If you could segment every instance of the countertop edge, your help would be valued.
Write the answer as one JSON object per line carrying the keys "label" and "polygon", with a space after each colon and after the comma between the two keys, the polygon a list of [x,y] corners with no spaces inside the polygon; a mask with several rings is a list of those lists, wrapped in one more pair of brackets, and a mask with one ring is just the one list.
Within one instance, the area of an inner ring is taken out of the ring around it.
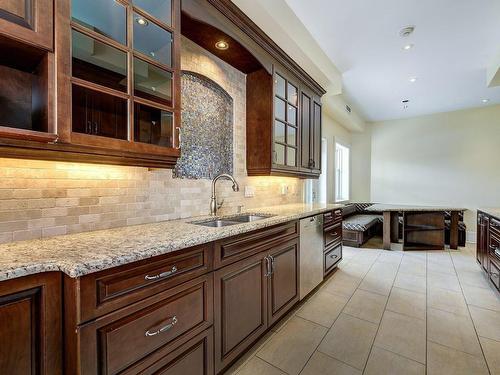
{"label": "countertop edge", "polygon": [[[64,260],[54,261],[49,260],[23,264],[10,268],[0,269],[0,282],[26,276],[48,272],[61,272],[72,278],[76,278],[139,261],[162,255],[168,254],[192,247],[210,243],[216,241],[261,229],[312,216],[330,211],[345,206],[340,204],[331,204],[326,207],[318,208],[312,208],[306,211],[290,214],[276,215],[271,218],[249,223],[244,223],[225,228],[223,231],[213,230],[215,228],[208,228],[204,236],[198,239],[178,241],[172,239],[168,244],[153,246],[149,249],[136,252],[132,251],[125,255],[119,255],[105,259],[90,260],[77,265],[73,264],[65,264]],[[268,213],[273,214],[272,209],[264,207],[251,211],[257,213]],[[185,223],[189,224],[200,219],[195,217],[181,220]]]}

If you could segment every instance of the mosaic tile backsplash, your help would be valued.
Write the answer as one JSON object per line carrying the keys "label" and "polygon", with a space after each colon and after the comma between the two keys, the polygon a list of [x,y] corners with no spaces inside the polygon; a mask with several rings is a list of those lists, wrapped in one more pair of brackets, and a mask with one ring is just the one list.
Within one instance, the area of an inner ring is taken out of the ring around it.
{"label": "mosaic tile backsplash", "polygon": [[[205,179],[172,178],[172,170],[149,169],[138,167],[126,167],[43,161],[6,159],[0,158],[0,242],[6,242],[38,238],[181,218],[208,214],[212,181]],[[246,209],[275,205],[303,202],[304,181],[293,178],[271,177],[248,177],[245,170],[246,122],[246,79],[245,75],[183,37],[181,59],[182,69],[200,74],[215,82],[233,99],[233,173],[241,188],[240,192],[232,192],[230,181],[220,181],[217,192],[220,203],[224,201],[220,214],[236,212],[238,206],[244,205]],[[244,186],[253,186],[256,195],[249,198],[244,196]],[[283,185],[288,186],[288,194],[281,195]]]}
{"label": "mosaic tile backsplash", "polygon": [[199,74],[190,72],[183,72],[181,81],[182,109],[182,128],[181,147],[182,153],[174,170],[174,177],[187,178],[201,178],[212,179],[217,175],[223,173],[233,174],[233,101],[230,95],[216,83],[210,79]]}

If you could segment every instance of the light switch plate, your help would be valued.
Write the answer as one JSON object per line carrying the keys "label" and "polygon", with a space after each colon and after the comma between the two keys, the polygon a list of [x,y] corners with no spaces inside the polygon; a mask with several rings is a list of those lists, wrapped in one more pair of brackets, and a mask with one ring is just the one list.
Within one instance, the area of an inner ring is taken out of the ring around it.
{"label": "light switch plate", "polygon": [[282,184],[281,187],[281,195],[287,195],[289,190],[289,189],[288,185],[284,184]]}
{"label": "light switch plate", "polygon": [[247,197],[254,197],[255,195],[255,187],[253,186],[245,186],[244,196]]}

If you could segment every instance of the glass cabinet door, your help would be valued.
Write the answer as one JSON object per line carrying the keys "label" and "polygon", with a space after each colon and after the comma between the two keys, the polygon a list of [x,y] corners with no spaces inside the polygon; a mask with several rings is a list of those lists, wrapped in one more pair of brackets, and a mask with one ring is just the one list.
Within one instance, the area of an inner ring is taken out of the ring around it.
{"label": "glass cabinet door", "polygon": [[298,86],[292,82],[282,73],[275,71],[274,76],[274,157],[273,164],[290,167],[297,167],[298,163],[297,159],[298,135]]}
{"label": "glass cabinet door", "polygon": [[71,46],[72,139],[90,144],[103,142],[92,138],[96,136],[111,138],[120,142],[110,143],[110,147],[123,148],[123,141],[129,142],[130,149],[143,152],[146,143],[152,145],[149,149],[155,153],[164,151],[153,147],[174,148],[179,144],[175,137],[180,105],[174,96],[179,94],[177,74],[180,68],[179,54],[175,54],[174,41],[179,39],[180,15],[173,12],[180,13],[180,0],[71,0]]}

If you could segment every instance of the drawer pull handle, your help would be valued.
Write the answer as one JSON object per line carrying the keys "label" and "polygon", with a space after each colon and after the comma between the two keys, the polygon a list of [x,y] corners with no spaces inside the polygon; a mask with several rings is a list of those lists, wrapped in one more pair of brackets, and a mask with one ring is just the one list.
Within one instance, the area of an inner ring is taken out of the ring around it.
{"label": "drawer pull handle", "polygon": [[497,278],[498,279],[500,275],[499,274],[499,273],[490,272],[490,276],[494,278]]}
{"label": "drawer pull handle", "polygon": [[335,254],[331,254],[330,257],[332,259],[334,259],[338,257],[339,256]]}
{"label": "drawer pull handle", "polygon": [[146,338],[147,337],[154,336],[167,331],[174,327],[174,326],[178,321],[177,317],[175,316],[174,315],[170,323],[168,324],[155,331],[151,332],[148,329],[145,333]]}
{"label": "drawer pull handle", "polygon": [[162,278],[167,277],[177,272],[178,268],[174,265],[171,269],[170,271],[163,272],[157,275],[152,276],[148,275],[145,276],[145,280],[151,281],[152,280],[156,280]]}
{"label": "drawer pull handle", "polygon": [[271,275],[274,274],[275,266],[275,258],[273,256],[269,255],[269,256],[271,260]]}

